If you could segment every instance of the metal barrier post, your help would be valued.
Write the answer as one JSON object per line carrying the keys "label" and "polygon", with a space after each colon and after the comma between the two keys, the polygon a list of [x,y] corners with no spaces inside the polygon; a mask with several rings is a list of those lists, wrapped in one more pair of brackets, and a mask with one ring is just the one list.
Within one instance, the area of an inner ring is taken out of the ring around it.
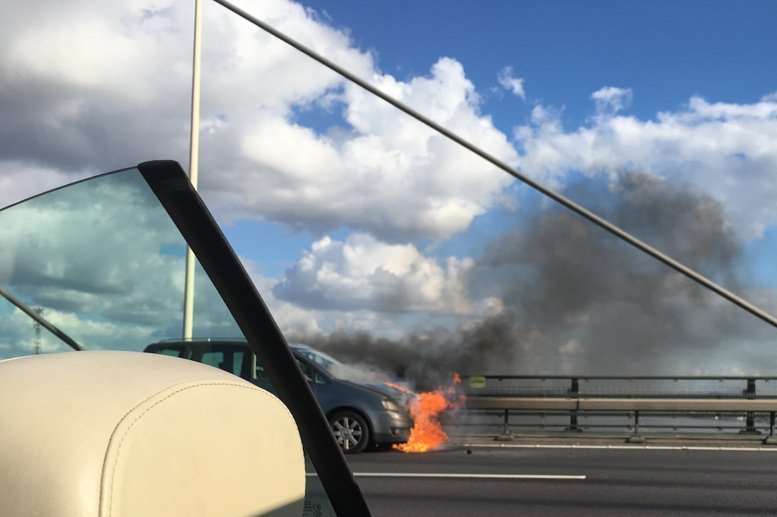
{"label": "metal barrier post", "polygon": [[[575,408],[575,410],[570,411],[570,422],[567,428],[568,431],[575,431],[579,432],[583,430],[578,426],[578,412]],[[571,378],[571,383],[569,393],[570,397],[579,398],[579,379],[575,377]]]}
{"label": "metal barrier post", "polygon": [[[751,412],[746,413],[745,429],[740,432],[744,434],[760,434],[755,425],[755,413]],[[756,383],[755,379],[749,378],[747,381],[747,385],[746,389],[743,393],[747,399],[756,399]]]}
{"label": "metal barrier post", "polygon": [[777,443],[774,436],[775,420],[775,411],[770,411],[770,420],[769,435],[764,441],[765,444],[773,444]]}
{"label": "metal barrier post", "polygon": [[634,410],[634,422],[633,433],[627,440],[628,443],[644,443],[645,439],[640,435],[639,424],[639,410]]}
{"label": "metal barrier post", "polygon": [[502,434],[495,437],[494,439],[498,441],[509,441],[513,440],[513,436],[510,429],[509,420],[509,409],[505,409],[503,415],[503,429]]}

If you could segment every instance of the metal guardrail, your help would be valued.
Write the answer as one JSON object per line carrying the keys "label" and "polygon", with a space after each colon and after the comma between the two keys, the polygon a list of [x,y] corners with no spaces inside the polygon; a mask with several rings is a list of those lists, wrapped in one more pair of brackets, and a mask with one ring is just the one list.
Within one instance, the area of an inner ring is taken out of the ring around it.
{"label": "metal guardrail", "polygon": [[[580,432],[594,428],[628,428],[631,432],[630,441],[643,441],[642,431],[646,429],[659,429],[703,431],[707,429],[716,431],[733,430],[759,436],[764,426],[759,426],[756,420],[762,416],[768,416],[767,440],[773,440],[777,413],[777,376],[567,376],[553,375],[539,376],[517,375],[463,375],[462,384],[466,397],[465,408],[470,415],[498,415],[502,417],[500,439],[510,439],[513,427],[560,427],[559,419],[564,416],[568,418],[563,430]],[[628,417],[628,423],[580,423],[584,417],[622,417]],[[517,423],[511,416],[539,416],[543,420],[538,424]],[[640,417],[664,419],[661,423],[641,424]],[[731,418],[741,416],[745,425],[730,425],[725,422]],[[684,423],[665,423],[667,418],[687,417]],[[712,425],[706,424],[703,417],[714,417]],[[553,423],[545,423],[545,417],[553,417]]]}

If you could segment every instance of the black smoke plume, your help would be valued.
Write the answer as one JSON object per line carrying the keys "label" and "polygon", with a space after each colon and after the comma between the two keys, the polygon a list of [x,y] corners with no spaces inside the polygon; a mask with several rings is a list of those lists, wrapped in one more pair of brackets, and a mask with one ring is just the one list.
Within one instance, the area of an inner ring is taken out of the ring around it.
{"label": "black smoke plume", "polygon": [[[363,333],[338,332],[325,336],[299,336],[300,340],[327,351],[343,360],[371,365],[426,388],[445,382],[452,372],[518,374],[624,374],[699,373],[700,364],[728,346],[763,337],[773,330],[749,315],[677,273],[561,207],[545,207],[530,221],[522,222],[487,246],[468,279],[471,297],[498,296],[504,304],[503,312],[476,323],[464,322],[456,331],[440,328],[417,330],[398,342]],[[726,223],[721,205],[711,198],[643,174],[622,175],[605,193],[574,187],[568,193],[598,213],[689,266],[736,291],[742,247]],[[723,363],[713,373],[731,373]]]}

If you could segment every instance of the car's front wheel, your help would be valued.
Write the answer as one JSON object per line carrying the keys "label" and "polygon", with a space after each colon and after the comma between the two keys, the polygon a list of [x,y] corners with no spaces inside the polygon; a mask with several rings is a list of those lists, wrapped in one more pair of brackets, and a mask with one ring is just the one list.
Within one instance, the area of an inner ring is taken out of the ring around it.
{"label": "car's front wheel", "polygon": [[335,412],[331,415],[329,420],[333,433],[338,444],[345,453],[359,453],[365,450],[370,440],[370,433],[369,428],[364,418],[357,413],[347,410],[343,410]]}

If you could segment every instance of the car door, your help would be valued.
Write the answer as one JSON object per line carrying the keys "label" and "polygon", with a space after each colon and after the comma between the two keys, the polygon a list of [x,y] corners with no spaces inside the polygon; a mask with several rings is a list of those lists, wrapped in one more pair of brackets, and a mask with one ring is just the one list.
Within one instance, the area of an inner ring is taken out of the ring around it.
{"label": "car door", "polygon": [[331,386],[328,377],[315,366],[303,357],[295,355],[295,359],[299,368],[309,385],[319,405],[325,414],[334,407],[332,399]]}
{"label": "car door", "polygon": [[[115,350],[141,352],[150,343],[181,336],[181,289],[187,246],[196,254],[197,292],[200,307],[198,332],[215,339],[226,329],[244,343],[203,350],[201,360],[237,375],[251,376],[250,351],[263,357],[262,366],[277,395],[294,416],[308,462],[305,505],[322,515],[369,515],[369,510],[307,382],[303,378],[284,338],[241,263],[178,163],[163,160],[115,171],[70,184],[0,210],[0,317],[0,359],[35,353],[75,353],[79,350]],[[167,347],[159,352],[184,358],[192,343],[182,347]],[[28,315],[36,314],[43,325]]]}

